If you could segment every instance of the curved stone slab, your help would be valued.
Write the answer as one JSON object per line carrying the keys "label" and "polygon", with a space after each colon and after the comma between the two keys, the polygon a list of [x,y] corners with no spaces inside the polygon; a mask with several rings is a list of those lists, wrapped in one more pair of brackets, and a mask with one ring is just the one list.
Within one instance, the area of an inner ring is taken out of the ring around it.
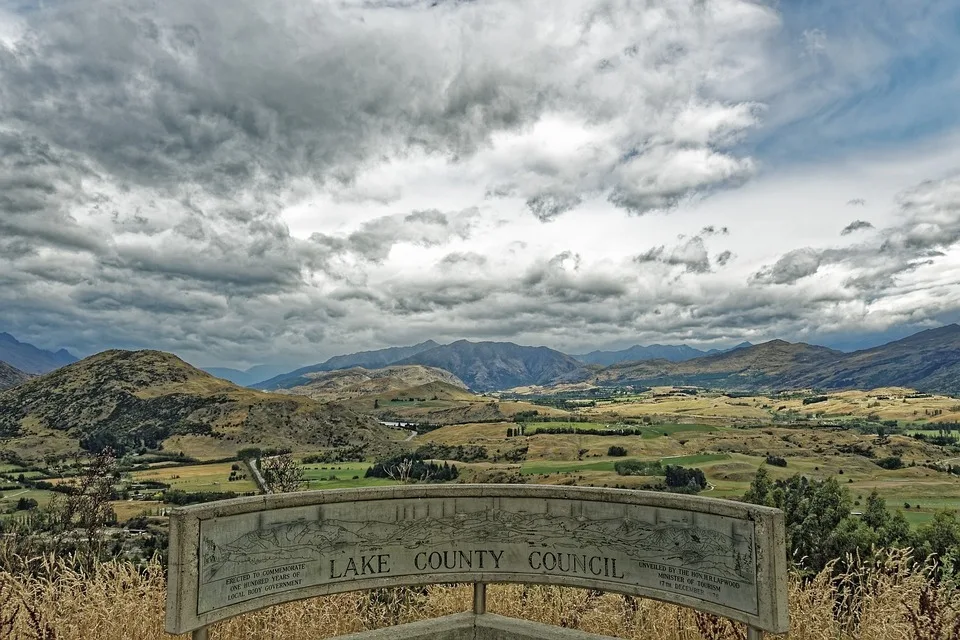
{"label": "curved stone slab", "polygon": [[786,571],[783,518],[779,510],[730,501],[662,493],[611,489],[517,485],[418,485],[401,487],[308,492],[242,498],[172,510],[166,630],[179,634],[259,608],[306,597],[378,587],[463,582],[516,582],[584,587],[659,599],[725,616],[777,634],[787,630]]}

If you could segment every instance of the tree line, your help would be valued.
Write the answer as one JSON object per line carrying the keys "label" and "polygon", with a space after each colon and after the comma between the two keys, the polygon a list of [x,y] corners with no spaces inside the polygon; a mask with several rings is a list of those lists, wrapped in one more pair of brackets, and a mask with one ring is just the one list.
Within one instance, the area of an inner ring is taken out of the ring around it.
{"label": "tree line", "polygon": [[784,480],[772,480],[765,468],[761,467],[743,498],[746,502],[778,508],[784,512],[789,559],[804,571],[819,572],[831,562],[849,557],[872,557],[878,549],[911,548],[917,562],[924,562],[930,555],[936,555],[945,571],[956,572],[960,553],[960,523],[956,511],[943,510],[935,513],[930,522],[912,530],[901,512],[889,510],[877,491],[873,490],[866,499],[862,514],[853,513],[853,499],[849,491],[834,478],[818,480],[796,475]]}

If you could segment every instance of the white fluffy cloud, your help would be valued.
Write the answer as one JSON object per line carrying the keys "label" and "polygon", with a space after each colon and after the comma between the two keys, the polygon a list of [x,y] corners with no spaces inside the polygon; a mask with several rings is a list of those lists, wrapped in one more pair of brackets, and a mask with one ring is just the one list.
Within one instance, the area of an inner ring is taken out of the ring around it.
{"label": "white fluffy cloud", "polygon": [[[955,181],[946,179],[903,190],[950,169],[947,151],[926,176],[869,161],[840,189],[833,180],[839,164],[814,170],[809,193],[774,191],[779,173],[767,174],[749,139],[817,113],[846,79],[873,67],[849,58],[844,68],[822,66],[839,55],[836,34],[814,30],[794,39],[775,7],[751,0],[669,0],[640,4],[623,0],[450,2],[288,2],[276,5],[240,0],[228,5],[124,0],[118,3],[71,2],[0,17],[0,327],[44,346],[69,346],[84,354],[111,346],[168,348],[201,363],[305,362],[349,350],[423,339],[500,338],[572,349],[623,342],[684,340],[704,343],[811,334],[810,322],[822,322],[824,331],[843,331],[859,323],[928,322],[956,308],[950,297],[917,294],[949,276],[956,257]],[[783,209],[807,208],[779,221]],[[880,45],[859,33],[865,49]],[[853,198],[858,221],[849,224]]]}

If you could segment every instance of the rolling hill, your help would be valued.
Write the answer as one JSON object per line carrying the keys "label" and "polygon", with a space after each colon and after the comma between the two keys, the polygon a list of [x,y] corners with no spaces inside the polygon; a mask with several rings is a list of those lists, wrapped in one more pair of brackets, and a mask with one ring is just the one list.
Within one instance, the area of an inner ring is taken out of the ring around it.
{"label": "rolling hill", "polygon": [[53,352],[41,349],[31,344],[21,342],[8,333],[0,333],[0,360],[25,373],[32,374],[44,374],[71,363],[76,362],[77,358],[64,349]]}
{"label": "rolling hill", "polygon": [[0,390],[11,388],[23,383],[33,377],[15,368],[4,362],[0,361]]}
{"label": "rolling hill", "polygon": [[960,326],[953,324],[921,332],[875,348],[845,353],[819,346],[775,340],[761,344],[677,363],[662,360],[614,365],[594,372],[594,381],[605,383],[692,385],[733,389],[758,390],[817,388],[828,390],[843,389],[866,389],[891,386],[911,387],[920,391],[960,395]]}
{"label": "rolling hill", "polygon": [[802,384],[809,380],[819,387],[827,389],[857,388],[864,389],[891,386],[909,387],[919,391],[956,394],[960,394],[960,325],[953,324],[924,331],[905,338],[876,347],[846,354],[830,366],[822,367],[803,376],[795,376],[795,384]]}
{"label": "rolling hill", "polygon": [[467,384],[471,390],[488,391],[535,384],[549,384],[570,380],[581,379],[587,374],[582,364],[570,356],[546,347],[536,347],[522,346],[507,342],[472,342],[462,340],[424,351],[400,361],[395,364],[419,364],[443,369],[452,373]]}
{"label": "rolling hill", "polygon": [[775,340],[765,343],[677,363],[660,360],[614,365],[594,373],[595,380],[606,383],[625,383],[712,386],[741,389],[767,389],[783,386],[782,382],[792,374],[834,362],[842,353],[824,347]]}
{"label": "rolling hill", "polygon": [[394,365],[378,369],[368,369],[357,367],[327,372],[316,372],[305,374],[310,382],[281,391],[310,397],[317,400],[341,400],[370,395],[386,394],[415,387],[424,387],[432,383],[442,383],[447,386],[465,390],[467,385],[451,373],[440,369],[419,365]]}
{"label": "rolling hill", "polygon": [[306,384],[311,380],[308,374],[320,372],[361,367],[369,369],[377,369],[397,363],[403,359],[440,346],[436,342],[429,340],[418,344],[405,347],[392,347],[384,349],[354,353],[332,357],[322,363],[308,366],[249,385],[254,388],[269,391],[281,389],[288,389]]}
{"label": "rolling hill", "polygon": [[383,428],[372,418],[361,416],[339,404],[321,404],[305,397],[262,393],[237,386],[196,369],[171,354],[155,351],[113,351],[103,352],[0,393],[0,440],[3,448],[11,449],[24,456],[69,453],[81,448],[94,449],[108,445],[120,451],[162,448],[186,453],[205,452],[211,457],[230,455],[243,446],[256,445],[306,450],[350,444],[365,444],[374,449],[386,442]]}
{"label": "rolling hill", "polygon": [[569,412],[520,401],[506,401],[477,395],[463,388],[462,383],[456,386],[439,380],[427,383],[381,393],[362,395],[342,400],[344,405],[360,413],[372,415],[387,422],[409,422],[439,425],[477,422],[510,421],[517,413],[537,411],[541,415],[566,416]]}

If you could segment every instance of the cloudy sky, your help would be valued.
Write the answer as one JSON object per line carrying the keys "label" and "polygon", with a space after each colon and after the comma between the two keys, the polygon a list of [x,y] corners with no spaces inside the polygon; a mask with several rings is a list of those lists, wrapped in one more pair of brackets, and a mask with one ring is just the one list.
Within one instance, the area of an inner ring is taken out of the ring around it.
{"label": "cloudy sky", "polygon": [[304,364],[343,352],[436,339],[505,339],[574,351],[660,342],[708,347],[779,338],[848,347],[877,342],[960,319],[960,49],[958,0],[459,0],[311,0],[203,2],[192,0],[10,0],[0,3],[0,329],[44,347],[65,347],[82,356],[110,347],[168,349],[199,365]]}

